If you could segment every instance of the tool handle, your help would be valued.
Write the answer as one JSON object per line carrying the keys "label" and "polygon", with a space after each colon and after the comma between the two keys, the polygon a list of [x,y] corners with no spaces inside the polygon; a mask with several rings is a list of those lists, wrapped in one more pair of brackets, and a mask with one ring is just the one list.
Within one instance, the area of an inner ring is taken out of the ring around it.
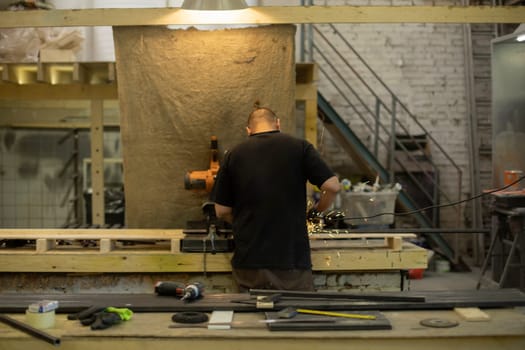
{"label": "tool handle", "polygon": [[328,316],[341,317],[359,319],[368,319],[372,320],[377,318],[373,315],[353,314],[335,312],[325,311],[316,310],[304,309],[297,309],[296,311],[299,313],[307,314],[311,314]]}

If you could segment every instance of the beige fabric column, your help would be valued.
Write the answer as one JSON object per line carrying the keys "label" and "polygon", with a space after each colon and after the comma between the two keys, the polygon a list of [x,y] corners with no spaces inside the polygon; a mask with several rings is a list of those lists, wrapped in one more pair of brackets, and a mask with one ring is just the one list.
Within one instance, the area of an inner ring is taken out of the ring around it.
{"label": "beige fabric column", "polygon": [[184,228],[187,220],[203,220],[201,205],[209,196],[204,192],[196,192],[184,189],[184,174],[188,171],[209,169],[210,137],[216,134],[222,161],[222,153],[246,138],[244,126],[255,100],[259,100],[261,105],[274,109],[280,118],[283,130],[291,132],[295,129],[294,107],[295,71],[294,48],[295,25],[276,25],[249,28],[206,31],[191,29],[170,30],[163,27],[114,27],[124,166],[126,206],[126,223],[129,228]]}

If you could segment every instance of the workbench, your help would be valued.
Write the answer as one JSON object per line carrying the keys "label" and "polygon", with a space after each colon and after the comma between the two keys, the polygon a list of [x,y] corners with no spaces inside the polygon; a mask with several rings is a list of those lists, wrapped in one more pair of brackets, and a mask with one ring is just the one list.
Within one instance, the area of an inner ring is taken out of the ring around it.
{"label": "workbench", "polygon": [[[220,350],[243,349],[281,349],[294,350],[317,349],[387,349],[391,350],[422,349],[428,350],[449,348],[482,350],[487,349],[523,350],[525,346],[525,316],[524,309],[516,308],[482,310],[490,316],[490,320],[481,322],[466,322],[452,310],[422,311],[394,311],[382,312],[392,324],[392,330],[336,331],[283,331],[273,332],[268,330],[264,324],[236,326],[229,330],[210,330],[203,328],[170,328],[172,313],[135,313],[131,320],[104,330],[93,331],[88,327],[82,327],[78,321],[69,321],[64,314],[57,314],[55,327],[45,331],[61,340],[60,348],[65,350],[72,349],[79,350],[96,348],[100,350],[124,349],[128,350],[141,349],[155,350],[160,349],[209,349]],[[0,323],[0,350],[51,349],[51,345]],[[458,326],[451,328],[431,328],[420,325],[420,321],[429,318],[437,318],[460,322]],[[235,313],[233,321],[250,322],[264,319],[263,313]],[[9,315],[17,320],[24,321],[24,316],[19,314]]]}
{"label": "workbench", "polygon": [[[198,279],[219,292],[232,292],[233,284],[231,280],[231,253],[188,253],[180,251],[180,241],[184,236],[181,229],[0,229],[0,240],[12,240],[21,239],[35,242],[22,247],[12,249],[0,248],[0,291],[32,290],[46,292],[42,287],[63,288],[66,293],[74,289],[78,290],[79,282],[75,285],[69,281],[74,278],[83,280],[82,288],[92,285],[103,291],[129,280],[126,289],[135,292],[150,292],[155,279]],[[416,235],[408,234],[341,233],[337,235],[319,234],[311,236],[311,253],[314,275],[320,276],[321,283],[332,288],[368,288],[379,290],[402,290],[404,286],[402,271],[413,269],[426,269],[428,259],[428,251],[405,240]],[[87,240],[96,243],[91,247],[81,247],[78,242]],[[343,281],[347,276],[359,276],[364,278]],[[30,283],[44,277],[46,282]],[[378,278],[379,273],[383,278]]]}
{"label": "workbench", "polygon": [[[205,260],[202,253],[185,253],[180,251],[180,241],[184,236],[181,229],[4,229],[0,229],[0,240],[33,240],[36,244],[16,249],[0,249],[0,272],[170,272],[231,272],[231,253],[206,254]],[[427,268],[427,251],[402,239],[416,236],[412,234],[389,234],[359,233],[349,234],[344,233],[335,235],[311,235],[312,261],[314,271],[352,271]],[[80,248],[72,242],[88,240],[96,241],[94,247]],[[140,244],[126,245],[121,242],[133,242],[148,241],[156,244]],[[59,245],[60,241],[68,243]]]}

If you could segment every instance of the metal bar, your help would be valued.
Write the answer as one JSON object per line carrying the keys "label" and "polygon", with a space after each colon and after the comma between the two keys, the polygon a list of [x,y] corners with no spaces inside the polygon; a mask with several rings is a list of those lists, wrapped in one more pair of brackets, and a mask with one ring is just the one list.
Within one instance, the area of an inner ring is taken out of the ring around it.
{"label": "metal bar", "polygon": [[392,97],[392,107],[391,122],[390,139],[389,162],[389,172],[390,182],[393,183],[394,181],[394,170],[393,166],[394,160],[394,154],[396,142],[396,103],[397,99],[393,94]]}
{"label": "metal bar", "polygon": [[[465,78],[467,97],[467,119],[469,127],[468,138],[469,145],[468,152],[469,150],[470,187],[471,193],[481,193],[480,176],[480,164],[478,152],[479,148],[478,134],[477,130],[478,126],[478,119],[476,110],[474,86],[473,63],[472,33],[470,24],[463,24],[465,72]],[[471,208],[472,224],[475,227],[480,227],[482,224],[482,208],[481,199],[475,199]],[[477,264],[483,261],[484,255],[484,245],[483,236],[479,236],[474,239],[473,250],[474,259]],[[468,0],[462,0],[462,4],[468,2]]]}
{"label": "metal bar", "polygon": [[404,233],[420,233],[435,234],[446,233],[469,234],[487,234],[492,231],[489,229],[485,229],[481,228],[477,229],[459,228],[399,228],[395,229],[356,229],[354,230],[350,229],[346,230],[344,229],[321,231],[316,231],[316,233],[322,233],[333,234],[330,238],[334,238],[338,233],[383,233],[387,234]]}
{"label": "metal bar", "polygon": [[480,289],[482,279],[488,267],[489,261],[490,258],[491,260],[493,250],[495,246],[497,238],[498,238],[498,217],[494,214],[493,213],[491,220],[492,221],[491,226],[491,233],[492,235],[491,242],[484,260],[480,271],[480,275],[476,286],[476,289]]}
{"label": "metal bar", "polygon": [[434,183],[436,184],[434,187],[433,195],[434,200],[432,201],[435,205],[433,209],[432,214],[433,223],[434,227],[438,227],[439,225],[439,208],[438,206],[440,202],[439,195],[439,174],[439,170],[435,169],[435,175],[434,173],[435,179]]}
{"label": "metal bar", "polygon": [[516,235],[512,243],[512,245],[509,252],[499,281],[498,284],[499,287],[502,288],[506,280],[509,268],[518,244],[519,236],[521,235],[517,234]]}
{"label": "metal bar", "polygon": [[28,334],[34,337],[45,341],[55,346],[59,346],[61,342],[60,338],[55,337],[47,333],[33,327],[23,322],[14,319],[4,314],[0,314],[0,321],[12,327]]}
{"label": "metal bar", "polygon": [[391,301],[402,301],[421,302],[425,302],[425,297],[421,296],[402,296],[371,294],[355,294],[339,292],[316,292],[298,291],[276,290],[254,289],[249,290],[250,295],[258,296],[262,296],[274,294],[279,294],[283,297],[308,298],[311,299],[347,299],[368,300]]}
{"label": "metal bar", "polygon": [[376,98],[376,111],[375,115],[376,121],[375,119],[374,138],[374,155],[377,159],[378,153],[378,144],[379,132],[380,114],[381,102],[379,98]]}

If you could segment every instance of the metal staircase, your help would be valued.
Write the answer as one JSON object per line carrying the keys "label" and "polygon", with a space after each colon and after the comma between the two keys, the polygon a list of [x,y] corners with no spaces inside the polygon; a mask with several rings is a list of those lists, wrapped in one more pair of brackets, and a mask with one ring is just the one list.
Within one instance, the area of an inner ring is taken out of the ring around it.
{"label": "metal staircase", "polygon": [[[378,174],[383,182],[402,182],[404,188],[399,197],[399,202],[405,211],[413,211],[419,208],[433,207],[411,215],[422,228],[439,227],[439,212],[435,207],[443,198],[447,203],[461,200],[461,186],[462,176],[461,169],[395,94],[366,62],[332,23],[325,25],[312,25],[312,32],[315,38],[311,43],[311,54],[318,66],[321,80],[318,99],[319,116],[327,129],[364,172],[373,179]],[[443,165],[455,171],[457,182],[457,194],[453,197],[443,189],[440,183],[440,172]],[[439,234],[425,235],[430,243],[452,261],[458,261],[452,248]],[[340,98],[338,105],[343,107],[335,108],[322,96],[325,91]],[[433,161],[436,156],[440,159],[440,167]],[[458,209],[458,228],[462,212]]]}
{"label": "metal staircase", "polygon": [[[344,149],[360,167],[369,175],[373,177],[378,175],[383,182],[388,182],[390,178],[389,173],[380,163],[374,155],[361,141],[348,125],[340,116],[320,93],[318,93],[318,115],[326,128]],[[416,211],[413,216],[421,227],[428,228],[433,227],[432,223],[424,212],[417,212],[417,207],[407,192],[402,190],[400,191],[398,201],[407,211]],[[431,245],[439,248],[441,253],[452,260],[454,257],[454,251],[447,242],[438,234],[431,234],[427,235],[422,233]]]}

